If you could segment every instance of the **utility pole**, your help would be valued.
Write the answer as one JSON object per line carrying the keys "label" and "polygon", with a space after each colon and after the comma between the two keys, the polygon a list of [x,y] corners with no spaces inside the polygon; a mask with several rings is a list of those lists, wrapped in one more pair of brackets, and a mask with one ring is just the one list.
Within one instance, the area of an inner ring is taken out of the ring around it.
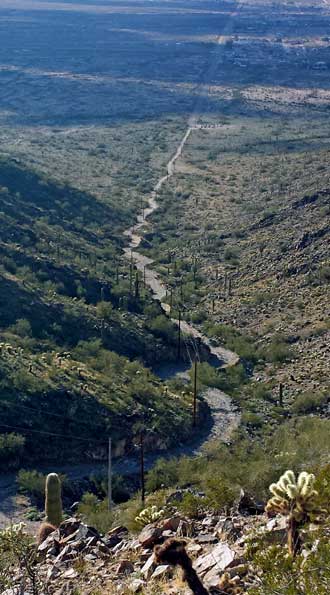
{"label": "utility pole", "polygon": [[181,310],[179,310],[178,327],[178,348],[177,355],[179,362],[181,358]]}
{"label": "utility pole", "polygon": [[112,509],[112,442],[111,438],[109,438],[108,445],[108,510],[111,511]]}
{"label": "utility pole", "polygon": [[139,273],[140,272],[136,271],[135,284],[135,299],[139,299]]}
{"label": "utility pole", "polygon": [[282,383],[280,383],[279,388],[279,404],[282,408],[283,406],[283,388],[284,388]]}
{"label": "utility pole", "polygon": [[141,431],[140,436],[140,472],[141,492],[141,501],[144,505],[145,499],[145,480],[144,459],[144,438],[143,431]]}
{"label": "utility pole", "polygon": [[232,278],[230,277],[228,277],[228,283],[227,281],[228,289],[228,294],[229,298],[231,296],[232,282]]}
{"label": "utility pole", "polygon": [[197,359],[195,359],[194,364],[194,380],[193,399],[193,427],[196,427],[197,421]]}

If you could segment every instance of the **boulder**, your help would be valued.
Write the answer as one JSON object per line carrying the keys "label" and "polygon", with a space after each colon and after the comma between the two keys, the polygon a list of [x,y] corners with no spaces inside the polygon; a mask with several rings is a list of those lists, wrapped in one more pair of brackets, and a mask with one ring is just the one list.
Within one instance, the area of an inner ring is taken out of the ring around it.
{"label": "boulder", "polygon": [[79,573],[75,570],[72,568],[69,569],[63,573],[62,578],[67,579],[74,579],[78,577],[79,575]]}
{"label": "boulder", "polygon": [[128,529],[124,526],[117,526],[108,531],[107,535],[109,536],[118,535],[127,535],[128,533]]}
{"label": "boulder", "polygon": [[38,547],[38,552],[45,554],[49,552],[49,550],[52,550],[58,554],[60,550],[60,545],[59,541],[60,541],[59,531],[57,530],[56,530],[49,535]]}
{"label": "boulder", "polygon": [[153,526],[154,525],[147,525],[141,532],[139,536],[139,541],[144,548],[150,548],[154,546],[157,542],[159,542],[161,535],[161,529]]}
{"label": "boulder", "polygon": [[256,515],[264,513],[265,506],[263,502],[258,502],[247,493],[241,490],[238,505],[238,512],[244,515]]}
{"label": "boulder", "polygon": [[150,578],[155,579],[168,576],[169,576],[171,569],[169,565],[159,565],[155,570]]}
{"label": "boulder", "polygon": [[145,585],[145,583],[143,580],[139,579],[134,579],[136,580],[133,580],[129,587],[130,591],[134,593],[137,593],[142,590],[142,589]]}
{"label": "boulder", "polygon": [[177,516],[165,519],[161,522],[161,527],[162,531],[167,531],[176,532],[179,526],[182,519],[178,516]]}
{"label": "boulder", "polygon": [[285,517],[275,517],[268,522],[265,529],[266,529],[263,537],[268,544],[281,544],[285,542],[287,533],[287,522]]}
{"label": "boulder", "polygon": [[70,535],[75,533],[79,528],[81,524],[80,520],[74,517],[72,517],[62,522],[59,529],[60,537],[62,539],[69,536]]}
{"label": "boulder", "polygon": [[233,564],[235,557],[235,552],[225,543],[218,543],[210,552],[201,556],[194,562],[193,566],[196,572],[203,575],[212,569],[215,565],[221,573]]}
{"label": "boulder", "polygon": [[122,559],[117,567],[116,572],[117,575],[125,574],[126,575],[131,574],[134,572],[134,568],[133,563],[126,559],[123,560]]}
{"label": "boulder", "polygon": [[208,534],[204,535],[198,535],[196,538],[196,542],[199,544],[213,544],[217,542],[218,540],[216,536]]}
{"label": "boulder", "polygon": [[145,579],[146,579],[150,578],[154,571],[156,564],[154,556],[154,554],[152,554],[141,569],[141,573]]}
{"label": "boulder", "polygon": [[180,521],[176,534],[181,537],[185,537],[189,536],[191,527],[187,520],[181,520]]}

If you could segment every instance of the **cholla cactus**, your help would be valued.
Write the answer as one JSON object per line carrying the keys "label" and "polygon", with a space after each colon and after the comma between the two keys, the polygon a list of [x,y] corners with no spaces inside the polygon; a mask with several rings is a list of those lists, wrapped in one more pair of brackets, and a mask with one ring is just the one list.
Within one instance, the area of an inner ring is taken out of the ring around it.
{"label": "cholla cactus", "polygon": [[142,510],[140,514],[136,517],[135,518],[136,523],[142,527],[143,527],[151,523],[155,522],[164,516],[164,510],[158,510],[156,506],[152,506]]}
{"label": "cholla cactus", "polygon": [[278,482],[271,485],[269,489],[273,496],[268,502],[266,508],[266,512],[273,512],[282,514],[288,516],[288,545],[290,554],[295,555],[298,553],[301,547],[301,541],[299,533],[300,529],[306,522],[314,520],[320,513],[316,501],[318,493],[314,488],[315,476],[306,472],[300,473],[297,479],[293,471],[287,470],[281,477]]}
{"label": "cholla cactus", "polygon": [[13,541],[22,539],[25,532],[26,525],[23,522],[18,524],[14,524],[9,526],[5,529],[0,532],[0,548],[4,550],[10,549]]}

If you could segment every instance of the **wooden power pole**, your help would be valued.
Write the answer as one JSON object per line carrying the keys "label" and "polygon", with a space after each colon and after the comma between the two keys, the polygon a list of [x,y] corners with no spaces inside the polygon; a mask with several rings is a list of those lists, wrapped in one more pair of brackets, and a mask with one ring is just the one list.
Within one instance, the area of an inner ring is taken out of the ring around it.
{"label": "wooden power pole", "polygon": [[145,479],[144,458],[144,439],[143,430],[140,435],[140,472],[141,492],[141,501],[144,505],[145,499]]}
{"label": "wooden power pole", "polygon": [[109,438],[108,445],[108,508],[110,512],[112,509],[112,442],[111,438]]}
{"label": "wooden power pole", "polygon": [[282,383],[280,383],[279,388],[279,404],[282,408],[283,406],[283,388],[284,388]]}
{"label": "wooden power pole", "polygon": [[178,360],[182,359],[181,358],[181,310],[179,310],[178,325],[178,352],[177,350]]}
{"label": "wooden power pole", "polygon": [[196,427],[197,423],[197,359],[195,359],[194,366],[194,377],[193,396],[193,427]]}

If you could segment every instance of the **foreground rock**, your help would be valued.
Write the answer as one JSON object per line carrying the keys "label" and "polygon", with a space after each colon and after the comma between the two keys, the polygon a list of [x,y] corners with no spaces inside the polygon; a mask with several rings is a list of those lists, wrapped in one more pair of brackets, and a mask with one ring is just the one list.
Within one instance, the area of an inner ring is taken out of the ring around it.
{"label": "foreground rock", "polygon": [[[283,535],[283,523],[278,519],[269,520],[263,515],[248,516],[244,510],[244,515],[238,513],[230,516],[222,516],[206,513],[198,520],[189,520],[177,514],[168,518],[160,520],[143,528],[138,535],[131,535],[124,526],[115,527],[105,535],[101,535],[96,529],[83,523],[79,518],[71,518],[62,523],[59,529],[54,531],[37,547],[38,559],[36,573],[41,586],[39,595],[64,595],[78,592],[84,595],[89,595],[94,592],[126,594],[143,592],[152,595],[160,590],[162,584],[174,595],[188,595],[187,587],[178,578],[181,574],[181,569],[170,562],[156,562],[154,551],[155,544],[162,545],[169,537],[183,544],[192,561],[193,568],[208,590],[213,593],[229,593],[234,584],[237,593],[245,593],[244,585],[252,583],[248,564],[245,557],[245,548],[250,535],[258,532],[266,537],[267,542],[276,544]],[[19,572],[17,572],[17,580],[13,588],[19,593],[21,586]],[[33,590],[25,585],[22,592],[31,595]],[[7,590],[6,595],[13,595]]]}

